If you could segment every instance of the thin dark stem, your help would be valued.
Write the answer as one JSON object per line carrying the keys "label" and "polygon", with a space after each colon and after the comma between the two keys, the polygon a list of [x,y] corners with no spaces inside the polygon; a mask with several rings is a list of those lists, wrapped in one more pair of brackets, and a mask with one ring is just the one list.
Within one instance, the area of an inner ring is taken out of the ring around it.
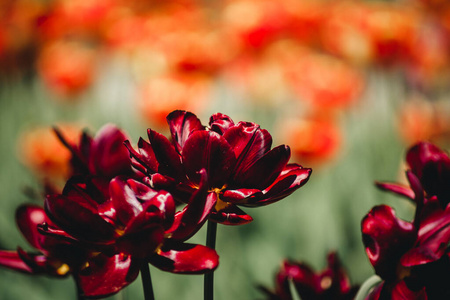
{"label": "thin dark stem", "polygon": [[147,300],[155,300],[154,296],[149,266],[148,263],[144,263],[141,267],[141,277],[143,286],[144,294],[144,299]]}
{"label": "thin dark stem", "polygon": [[[214,298],[214,272],[210,272],[205,274],[204,279],[204,300],[213,300]],[[207,233],[206,246],[210,247],[211,249],[215,249],[216,238],[217,228],[217,223],[216,223],[212,221],[208,221],[207,229]]]}
{"label": "thin dark stem", "polygon": [[77,299],[80,300],[85,300],[85,297],[84,299],[83,293],[77,281],[75,280],[76,289],[77,295]]}

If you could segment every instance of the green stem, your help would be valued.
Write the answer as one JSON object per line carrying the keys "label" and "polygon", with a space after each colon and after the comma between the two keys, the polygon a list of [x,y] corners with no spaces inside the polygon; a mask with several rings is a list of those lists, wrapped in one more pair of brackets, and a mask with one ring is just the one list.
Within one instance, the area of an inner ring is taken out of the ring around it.
{"label": "green stem", "polygon": [[372,288],[374,287],[382,281],[380,277],[376,275],[372,275],[374,276],[369,277],[361,286],[359,290],[354,299],[355,300],[364,300],[367,296]]}
{"label": "green stem", "polygon": [[[214,272],[210,272],[205,274],[204,279],[204,300],[213,300],[214,298]],[[206,246],[212,249],[215,249],[216,238],[217,228],[217,223],[216,223],[212,221],[208,221],[207,229],[207,233]]]}
{"label": "green stem", "polygon": [[155,300],[154,295],[151,278],[150,271],[150,269],[148,263],[144,263],[141,267],[141,276],[144,293],[144,299],[147,300]]}

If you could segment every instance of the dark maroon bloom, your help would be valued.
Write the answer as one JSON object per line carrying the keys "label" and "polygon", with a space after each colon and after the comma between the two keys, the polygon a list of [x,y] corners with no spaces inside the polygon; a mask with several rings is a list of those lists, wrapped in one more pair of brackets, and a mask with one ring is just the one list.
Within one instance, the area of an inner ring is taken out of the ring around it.
{"label": "dark maroon bloom", "polygon": [[[406,160],[411,171],[419,180],[427,197],[437,196],[437,197],[443,208],[445,208],[450,201],[450,159],[447,153],[430,143],[422,142],[415,145],[409,149],[406,156]],[[384,189],[389,190],[395,193],[402,191],[404,196],[411,198],[412,193],[411,189],[397,184],[389,183],[379,184],[379,186]]]}
{"label": "dark maroon bloom", "polygon": [[268,131],[251,122],[240,122],[236,124],[228,116],[218,113],[211,116],[209,126],[205,127],[194,114],[184,111],[173,111],[167,118],[171,133],[172,141],[149,128],[148,133],[149,143],[141,138],[138,143],[138,151],[134,150],[128,141],[126,144],[131,154],[133,166],[145,176],[149,176],[149,182],[153,187],[169,189],[177,199],[186,202],[186,197],[196,189],[200,180],[199,171],[205,168],[209,179],[209,192],[217,195],[218,200],[210,219],[223,224],[242,224],[250,222],[252,218],[237,207],[237,205],[250,207],[268,205],[289,195],[308,181],[312,169],[304,168],[297,164],[288,164],[290,156],[290,150],[288,146],[282,145],[271,149],[272,138]]}
{"label": "dark maroon bloom", "polygon": [[19,226],[31,244],[43,253],[39,256],[28,254],[20,250],[16,253],[12,252],[0,252],[0,264],[13,269],[34,274],[41,273],[53,275],[64,275],[71,272],[85,297],[104,297],[117,292],[135,280],[142,264],[150,263],[163,270],[175,273],[204,273],[214,270],[218,264],[218,257],[215,251],[202,245],[183,243],[201,227],[216,202],[215,195],[208,195],[206,187],[206,173],[202,171],[202,178],[199,184],[199,188],[192,196],[188,204],[182,211],[176,212],[174,200],[168,192],[155,190],[135,180],[124,177],[117,177],[108,182],[101,178],[74,177],[68,181],[62,194],[50,195],[45,202],[45,212],[38,208],[28,209],[26,217],[20,219]]}
{"label": "dark maroon bloom", "polygon": [[[406,171],[410,187],[389,183],[378,183],[379,187],[412,200],[416,205],[416,212],[412,222],[407,222],[396,217],[393,209],[386,205],[375,206],[362,221],[363,241],[370,261],[374,267],[376,274],[382,278],[383,282],[372,293],[368,299],[445,299],[450,297],[450,288],[447,284],[450,280],[449,249],[448,245],[450,241],[450,206],[441,207],[449,186],[445,184],[448,157],[435,146],[425,143],[421,143],[408,150],[407,161],[412,170]],[[423,189],[422,184],[428,187]]]}
{"label": "dark maroon bloom", "polygon": [[74,174],[88,174],[106,177],[110,179],[116,176],[130,174],[131,170],[130,158],[127,150],[123,145],[124,141],[129,139],[128,135],[112,124],[105,124],[97,133],[93,138],[84,131],[77,145],[70,144],[64,137],[60,131],[56,128],[54,130],[61,142],[71,151],[72,155],[71,163]]}
{"label": "dark maroon bloom", "polygon": [[[328,265],[326,269],[318,273],[314,272],[308,265],[300,262],[288,261],[284,261],[282,266],[276,277],[276,284],[275,293],[265,288],[260,288],[270,300],[289,300],[299,298],[303,300],[336,300],[353,299],[358,289],[358,286],[352,286],[348,277],[340,262],[336,253],[330,253],[328,256]],[[295,297],[291,294],[294,290],[299,295]],[[294,289],[289,286],[292,284]]]}

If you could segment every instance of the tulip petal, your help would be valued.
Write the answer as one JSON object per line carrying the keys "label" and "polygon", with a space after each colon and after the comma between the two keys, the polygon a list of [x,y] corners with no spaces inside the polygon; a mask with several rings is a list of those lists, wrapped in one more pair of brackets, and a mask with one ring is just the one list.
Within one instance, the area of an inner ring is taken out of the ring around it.
{"label": "tulip petal", "polygon": [[10,251],[0,250],[0,266],[8,268],[17,271],[25,273],[34,273],[33,269],[31,268],[24,262],[16,251]]}
{"label": "tulip petal", "polygon": [[363,241],[367,255],[377,274],[385,280],[395,279],[396,274],[397,263],[400,259],[412,246],[416,239],[416,232],[412,224],[397,218],[393,209],[386,205],[381,205],[373,208],[363,219],[361,225],[362,229]]}
{"label": "tulip petal", "polygon": [[109,257],[100,254],[92,258],[89,262],[88,266],[77,274],[74,274],[79,287],[83,293],[83,296],[95,298],[102,298],[114,294],[118,292],[136,279],[139,273],[139,265],[132,261],[130,256],[119,254]]}
{"label": "tulip petal", "polygon": [[182,154],[182,150],[186,141],[191,133],[196,130],[200,130],[204,129],[204,127],[196,116],[196,115],[190,112],[179,110],[177,110],[170,113],[167,117],[167,121],[169,125],[172,138],[178,153]]}
{"label": "tulip petal", "polygon": [[223,135],[227,130],[233,126],[234,126],[234,123],[232,119],[228,116],[224,114],[220,113],[215,113],[210,117],[209,124],[211,130],[217,132],[218,134]]}
{"label": "tulip petal", "polygon": [[415,198],[414,192],[410,187],[402,185],[396,183],[376,182],[376,186],[380,189],[386,191],[405,197],[411,200]]}
{"label": "tulip petal", "polygon": [[268,131],[260,128],[258,124],[247,122],[239,122],[238,124],[232,127],[224,133],[223,137],[228,141],[234,152],[237,160],[235,171],[236,176],[240,173],[245,173],[250,167],[270,150],[272,143],[272,138]]}
{"label": "tulip petal", "polygon": [[271,150],[251,165],[249,166],[243,166],[240,172],[234,175],[234,184],[247,187],[248,188],[254,188],[263,189],[272,184],[285,167],[290,157],[290,150],[288,146],[281,145]]}
{"label": "tulip petal", "polygon": [[215,222],[226,225],[242,225],[250,223],[254,219],[249,215],[247,214],[235,205],[230,205],[225,208],[218,211],[214,211],[210,214],[209,219]]}
{"label": "tulip petal", "polygon": [[171,240],[184,241],[194,235],[206,221],[217,201],[217,194],[213,192],[208,192],[207,187],[208,189],[207,175],[204,169],[200,171],[201,179],[199,188],[193,193],[188,203],[182,211],[178,212],[175,216],[174,224],[166,233],[171,235]]}
{"label": "tulip petal", "polygon": [[184,175],[183,168],[181,162],[180,156],[177,152],[174,147],[166,137],[159,133],[148,128],[148,135],[150,143],[155,155],[155,157],[159,164],[158,167],[158,173],[168,175],[179,180],[184,180]]}
{"label": "tulip petal", "polygon": [[235,165],[235,158],[233,150],[225,139],[215,132],[207,131],[194,131],[186,142],[183,149],[183,161],[186,168],[186,172],[190,180],[197,184],[200,180],[199,170],[205,169],[208,175],[209,182],[209,186],[217,187],[221,187],[226,183],[230,176]]}
{"label": "tulip petal", "polygon": [[189,274],[203,274],[215,270],[219,263],[219,257],[214,249],[212,249],[205,246],[192,244],[180,244],[168,249],[161,249],[158,253],[151,257],[150,262],[153,265],[162,270],[174,273]]}
{"label": "tulip petal", "polygon": [[281,173],[275,181],[260,194],[255,194],[255,196],[249,198],[245,201],[239,204],[241,205],[251,207],[258,206],[262,206],[270,204],[280,200],[286,197],[305,184],[309,180],[312,170],[313,169],[307,168],[303,168],[297,164],[289,164]]}
{"label": "tulip petal", "polygon": [[43,237],[38,231],[38,225],[48,221],[43,208],[33,205],[21,205],[16,211],[16,222],[21,232],[26,239],[33,247],[37,249],[42,250],[41,246]]}
{"label": "tulip petal", "polygon": [[105,176],[111,178],[118,175],[128,173],[131,171],[129,154],[126,148],[123,144],[125,140],[129,139],[125,133],[112,124],[107,124],[102,127],[92,141],[89,158],[89,168],[92,174]]}
{"label": "tulip petal", "polygon": [[111,240],[115,235],[115,230],[114,226],[104,220],[98,213],[97,209],[88,204],[90,203],[79,201],[80,199],[71,197],[67,197],[63,195],[48,195],[45,201],[45,211],[52,221],[68,233],[79,239],[105,242]]}

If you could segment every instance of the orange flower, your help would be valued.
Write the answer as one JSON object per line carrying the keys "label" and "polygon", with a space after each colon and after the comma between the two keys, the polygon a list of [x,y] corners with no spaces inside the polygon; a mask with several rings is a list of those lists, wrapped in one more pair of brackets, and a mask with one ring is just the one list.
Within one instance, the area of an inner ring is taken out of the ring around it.
{"label": "orange flower", "polygon": [[294,92],[302,99],[307,101],[316,107],[325,108],[343,108],[347,107],[355,102],[363,89],[364,83],[364,77],[354,68],[335,57],[319,54],[311,53],[298,58],[286,66],[288,79]]}
{"label": "orange flower", "polygon": [[140,98],[138,100],[138,105],[139,109],[149,123],[159,126],[164,126],[166,123],[166,116],[174,110],[178,109],[195,111],[200,112],[205,109],[209,96],[211,85],[210,80],[204,77],[183,76],[175,74],[168,75],[150,79],[141,86]]}
{"label": "orange flower", "polygon": [[94,70],[96,55],[94,49],[90,48],[83,44],[79,43],[64,41],[58,41],[43,48],[38,59],[38,70],[44,82],[52,91],[61,96],[73,96],[82,92],[89,87],[93,80],[95,70]]}
{"label": "orange flower", "polygon": [[313,117],[283,120],[279,127],[280,135],[282,138],[282,143],[289,144],[293,155],[306,164],[314,166],[330,161],[337,155],[342,143],[342,134],[340,129],[334,121],[328,118],[325,118],[313,116]]}
{"label": "orange flower", "polygon": [[[70,161],[71,157],[71,153],[61,142],[53,131],[51,127],[37,127],[26,131],[19,137],[17,146],[19,158],[23,164],[28,167],[40,177],[53,183],[63,183],[71,173]],[[59,124],[58,127],[64,134],[67,138],[69,142],[77,144],[81,135],[81,131],[79,125],[69,124]]]}

